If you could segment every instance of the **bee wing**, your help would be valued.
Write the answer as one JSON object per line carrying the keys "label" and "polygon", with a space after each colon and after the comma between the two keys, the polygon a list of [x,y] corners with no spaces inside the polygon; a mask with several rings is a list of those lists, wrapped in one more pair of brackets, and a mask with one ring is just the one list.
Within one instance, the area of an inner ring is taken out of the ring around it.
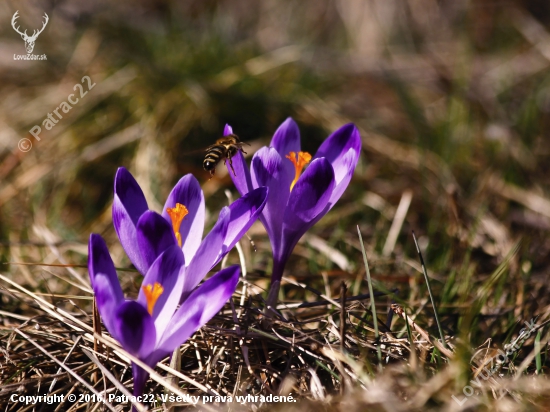
{"label": "bee wing", "polygon": [[184,152],[184,156],[190,156],[199,155],[204,155],[205,152],[209,150],[216,145],[212,145],[210,146],[198,149],[187,151]]}
{"label": "bee wing", "polygon": [[[244,145],[250,146],[250,143],[240,141],[236,135],[229,135],[223,137],[219,139],[213,144],[207,147],[186,152],[185,153],[186,156],[191,156],[199,153],[203,154],[216,147],[224,146],[227,150],[228,146],[232,146],[234,149],[241,150]],[[234,139],[238,140],[235,143]]]}

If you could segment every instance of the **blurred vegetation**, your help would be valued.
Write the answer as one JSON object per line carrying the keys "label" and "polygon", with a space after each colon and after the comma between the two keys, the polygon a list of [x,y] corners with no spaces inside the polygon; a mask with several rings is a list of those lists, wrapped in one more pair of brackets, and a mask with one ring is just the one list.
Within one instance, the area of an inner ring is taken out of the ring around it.
{"label": "blurred vegetation", "polygon": [[[539,0],[496,1],[436,0],[239,0],[176,1],[142,0],[131,2],[6,1],[0,7],[0,111],[0,272],[33,290],[49,294],[71,295],[80,292],[59,278],[65,269],[11,265],[7,262],[86,264],[89,232],[105,235],[118,266],[128,265],[111,225],[112,184],[116,168],[125,165],[138,178],[153,209],[159,210],[174,183],[185,173],[193,173],[204,185],[211,225],[227,200],[223,189],[235,191],[223,165],[213,180],[202,169],[203,149],[220,136],[226,122],[255,149],[267,143],[280,123],[290,115],[300,124],[303,148],[312,153],[333,129],[352,121],[361,129],[364,153],[350,187],[334,209],[310,233],[341,254],[343,261],[305,241],[297,246],[286,275],[336,297],[343,279],[354,294],[367,292],[355,225],[359,225],[366,243],[375,288],[398,289],[397,298],[434,337],[438,335],[410,231],[416,231],[428,267],[446,335],[460,338],[454,343],[470,356],[480,344],[501,348],[529,319],[547,320],[549,313],[550,221],[550,2]],[[39,27],[44,10],[51,20],[37,40],[34,53],[47,55],[47,61],[17,61],[11,55],[25,53],[23,42],[7,23],[19,8],[21,28]],[[66,99],[85,75],[96,84],[50,131],[43,130],[38,141],[28,133]],[[250,254],[251,270],[260,287],[268,287],[270,246],[259,224],[251,232],[259,252]],[[413,196],[394,244],[388,241],[397,208],[408,192]],[[0,306],[14,313],[34,313],[4,290]],[[315,296],[287,284],[280,297],[285,300],[311,300]],[[386,322],[390,300],[377,301],[380,318]],[[542,371],[548,373],[546,350],[549,334],[543,332]],[[25,153],[17,148],[21,138],[29,138],[33,148]],[[136,293],[138,287],[130,276],[125,281],[128,293]],[[391,330],[404,330],[404,323],[394,317]],[[90,312],[90,295],[78,305]],[[372,318],[366,303],[361,316]],[[534,335],[525,345],[533,349]],[[85,279],[87,270],[76,269]],[[526,371],[533,373],[534,361]]]}

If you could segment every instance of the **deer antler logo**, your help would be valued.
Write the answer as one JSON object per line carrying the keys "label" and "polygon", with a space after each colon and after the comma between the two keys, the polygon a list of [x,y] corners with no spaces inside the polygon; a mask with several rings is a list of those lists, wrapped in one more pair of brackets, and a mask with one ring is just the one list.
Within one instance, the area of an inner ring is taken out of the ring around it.
{"label": "deer antler logo", "polygon": [[16,21],[19,16],[17,10],[12,18],[11,24],[14,30],[21,35],[22,39],[24,40],[26,49],[28,54],[32,53],[35,45],[35,42],[39,34],[43,31],[47,24],[49,20],[48,14],[44,13],[44,20],[42,28],[39,30],[34,30],[32,36],[28,36],[26,32],[20,32],[18,25],[16,28]]}

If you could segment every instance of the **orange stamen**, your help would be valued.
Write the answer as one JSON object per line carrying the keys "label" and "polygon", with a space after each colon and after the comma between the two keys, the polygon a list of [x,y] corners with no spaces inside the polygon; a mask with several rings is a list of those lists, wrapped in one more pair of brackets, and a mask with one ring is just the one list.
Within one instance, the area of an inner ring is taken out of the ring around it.
{"label": "orange stamen", "polygon": [[154,307],[159,297],[163,293],[164,289],[161,284],[155,281],[154,285],[149,284],[141,287],[145,295],[147,303],[147,309],[149,314],[152,315],[153,313]]}
{"label": "orange stamen", "polygon": [[297,153],[292,151],[286,156],[294,165],[295,169],[295,177],[291,184],[290,188],[291,192],[294,186],[301,174],[303,170],[304,166],[310,162],[312,157],[308,152],[303,152],[301,151]]}
{"label": "orange stamen", "polygon": [[181,223],[186,215],[189,213],[186,207],[180,203],[176,203],[176,206],[173,208],[167,208],[166,210],[169,215],[172,222],[173,229],[177,240],[180,247],[182,246],[182,240],[179,231]]}

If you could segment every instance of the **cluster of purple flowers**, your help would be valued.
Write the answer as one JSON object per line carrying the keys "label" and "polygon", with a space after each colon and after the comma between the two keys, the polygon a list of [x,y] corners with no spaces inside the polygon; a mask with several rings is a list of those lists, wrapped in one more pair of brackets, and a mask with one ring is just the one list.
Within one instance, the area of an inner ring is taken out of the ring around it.
{"label": "cluster of purple flowers", "polygon": [[[301,236],[328,212],[340,197],[349,183],[358,161],[361,145],[360,133],[353,124],[345,125],[328,137],[313,157],[300,149],[300,135],[296,124],[290,117],[277,130],[269,147],[263,147],[254,156],[249,170],[240,151],[232,159],[234,170],[233,181],[242,197],[221,210],[218,220],[210,232],[202,239],[205,216],[204,195],[197,180],[191,175],[184,176],[171,191],[161,214],[151,211],[139,185],[126,169],[120,168],[115,176],[113,211],[113,223],[121,243],[131,262],[144,277],[137,300],[125,299],[107,246],[99,234],[91,234],[89,242],[89,274],[99,312],[108,331],[128,352],[152,367],[182,344],[222,308],[235,291],[241,273],[238,265],[223,269],[201,284],[202,279],[233,247],[258,217],[266,228],[273,250],[273,271],[269,305],[273,305],[287,260]],[[142,395],[148,375],[141,367],[133,363],[134,395]],[[231,126],[226,125],[224,135],[232,134]]]}

